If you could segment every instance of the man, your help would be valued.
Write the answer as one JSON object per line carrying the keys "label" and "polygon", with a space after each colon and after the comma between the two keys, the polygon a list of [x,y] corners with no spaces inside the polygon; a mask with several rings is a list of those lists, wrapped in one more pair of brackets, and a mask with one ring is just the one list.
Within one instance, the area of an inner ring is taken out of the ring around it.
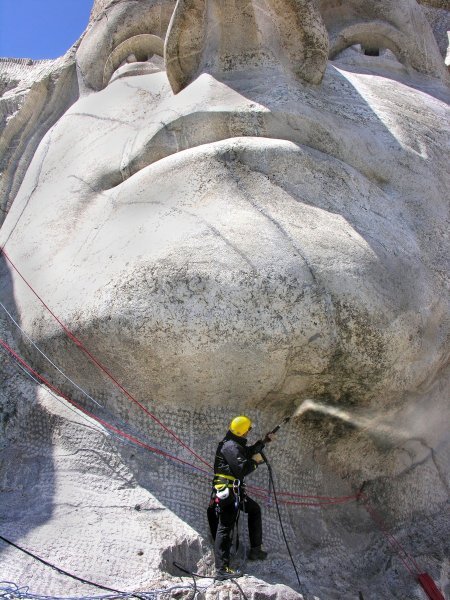
{"label": "man", "polygon": [[208,509],[208,517],[212,534],[215,539],[215,554],[216,578],[222,580],[239,576],[239,572],[230,569],[230,553],[234,528],[241,509],[248,514],[248,526],[250,542],[250,549],[248,555],[248,560],[264,560],[268,555],[262,548],[262,522],[260,505],[246,494],[244,484],[244,477],[253,472],[264,460],[261,454],[266,442],[272,440],[272,435],[268,434],[264,441],[259,440],[251,446],[247,446],[247,436],[252,427],[252,421],[246,416],[242,415],[236,417],[231,421],[229,429],[224,438],[219,444],[215,456],[213,490],[210,505]]}

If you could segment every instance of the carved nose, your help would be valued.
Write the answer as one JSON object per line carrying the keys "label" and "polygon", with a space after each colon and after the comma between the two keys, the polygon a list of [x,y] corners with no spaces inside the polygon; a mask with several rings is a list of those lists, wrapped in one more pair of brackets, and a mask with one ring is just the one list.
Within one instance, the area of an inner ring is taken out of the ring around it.
{"label": "carved nose", "polygon": [[165,56],[167,74],[174,93],[179,92],[204,71],[217,77],[233,71],[243,71],[261,68],[281,67],[290,71],[297,77],[307,82],[317,84],[321,82],[328,59],[328,35],[317,6],[317,0],[178,0],[166,37]]}

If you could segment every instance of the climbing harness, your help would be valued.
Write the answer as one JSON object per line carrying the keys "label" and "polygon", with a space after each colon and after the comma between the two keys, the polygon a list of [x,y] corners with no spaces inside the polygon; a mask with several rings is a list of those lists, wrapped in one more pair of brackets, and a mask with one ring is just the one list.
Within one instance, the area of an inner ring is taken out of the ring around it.
{"label": "climbing harness", "polygon": [[215,474],[213,482],[213,491],[219,507],[231,504],[234,500],[235,508],[238,509],[241,496],[241,481],[238,479],[226,474]]}

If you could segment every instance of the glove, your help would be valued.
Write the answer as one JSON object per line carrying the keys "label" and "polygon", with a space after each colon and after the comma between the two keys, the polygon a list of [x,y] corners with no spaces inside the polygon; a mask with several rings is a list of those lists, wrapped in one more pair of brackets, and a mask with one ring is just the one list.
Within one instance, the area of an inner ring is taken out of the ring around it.
{"label": "glove", "polygon": [[254,460],[257,464],[261,464],[265,461],[264,460],[260,453],[254,453],[256,454],[252,455],[252,460]]}
{"label": "glove", "polygon": [[265,445],[263,441],[262,440],[258,440],[252,447],[254,454],[258,454],[264,449]]}

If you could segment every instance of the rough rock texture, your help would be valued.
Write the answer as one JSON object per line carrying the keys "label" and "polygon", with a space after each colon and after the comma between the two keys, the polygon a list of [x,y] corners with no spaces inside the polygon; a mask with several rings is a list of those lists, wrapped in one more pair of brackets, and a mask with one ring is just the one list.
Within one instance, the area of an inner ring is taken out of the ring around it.
{"label": "rough rock texture", "polygon": [[449,40],[448,38],[450,30],[450,8],[444,9],[445,8],[438,9],[425,6],[422,9],[430,24],[439,47],[442,56],[445,58],[449,47]]}
{"label": "rough rock texture", "polygon": [[78,97],[78,87],[75,72],[74,50],[58,60],[34,61],[26,59],[0,59],[0,195],[1,223],[10,207],[17,192],[33,155],[43,136]]}
{"label": "rough rock texture", "polygon": [[439,49],[445,60],[450,45],[449,41],[450,25],[450,6],[438,8],[431,6],[423,6],[422,9],[431,27],[438,44]]}
{"label": "rough rock texture", "polygon": [[240,5],[231,0],[183,0],[177,3],[166,42],[165,52],[167,75],[173,90],[177,93],[196,78],[199,74],[207,72],[213,74],[242,70],[261,69],[280,64],[299,78],[311,83],[321,83],[328,56],[328,35],[316,3],[310,0],[269,0],[263,4],[248,2]]}
{"label": "rough rock texture", "polygon": [[[7,125],[2,134],[3,208],[12,205],[0,231],[0,242],[8,255],[0,258],[0,336],[62,392],[51,393],[29,379],[1,348],[0,534],[78,575],[117,589],[140,591],[180,584],[174,560],[211,575],[212,557],[204,511],[209,499],[209,468],[157,424],[148,409],[209,463],[231,417],[244,411],[255,420],[255,433],[260,436],[284,416],[303,406],[269,450],[281,495],[283,520],[302,582],[298,590],[273,505],[262,500],[269,562],[247,565],[243,587],[250,598],[350,599],[421,599],[425,597],[355,493],[362,488],[409,554],[448,593],[449,404],[448,345],[449,338],[448,245],[450,94],[442,50],[433,36],[429,10],[413,1],[351,2],[274,1],[245,3],[186,0],[174,1],[96,1],[88,28],[79,46],[61,62],[29,66],[41,72],[35,91],[25,66],[20,66],[20,85],[13,91],[15,61],[3,62]],[[5,577],[45,594],[92,594],[95,590],[65,578],[2,545],[0,551]],[[61,321],[143,406],[139,407],[83,354],[21,278],[14,265]],[[292,492],[309,496],[349,497],[347,502],[322,507],[293,504]],[[238,594],[238,588],[205,580],[204,596],[211,600]],[[267,472],[260,467],[252,482],[267,490]],[[74,409],[61,393],[79,403]],[[161,450],[181,460],[162,458]]]}

